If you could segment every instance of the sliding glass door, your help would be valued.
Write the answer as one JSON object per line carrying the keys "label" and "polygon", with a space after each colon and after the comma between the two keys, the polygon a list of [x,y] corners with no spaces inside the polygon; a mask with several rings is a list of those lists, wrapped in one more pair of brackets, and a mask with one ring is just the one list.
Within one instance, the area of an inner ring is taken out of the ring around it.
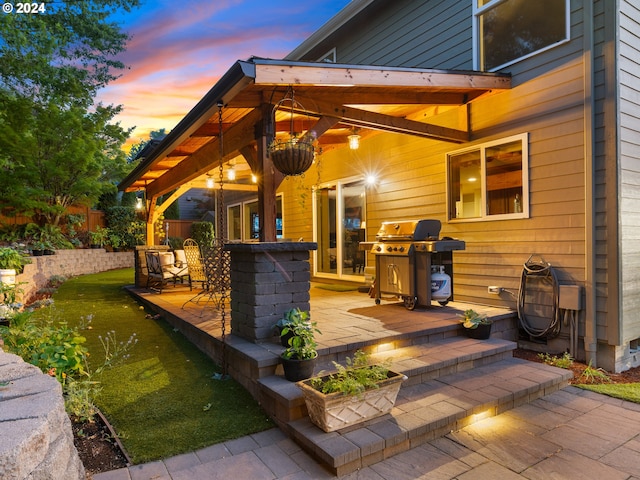
{"label": "sliding glass door", "polygon": [[358,180],[339,182],[322,186],[316,189],[314,193],[314,237],[318,245],[315,261],[315,275],[321,276],[359,280],[364,279],[364,272],[365,252],[359,249],[359,242],[364,241],[366,210],[365,185],[363,180]]}

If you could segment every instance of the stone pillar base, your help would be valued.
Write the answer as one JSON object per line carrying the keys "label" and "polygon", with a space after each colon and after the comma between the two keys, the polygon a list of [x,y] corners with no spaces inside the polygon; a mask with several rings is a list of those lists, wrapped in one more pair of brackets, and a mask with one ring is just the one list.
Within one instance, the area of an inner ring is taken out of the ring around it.
{"label": "stone pillar base", "polygon": [[263,243],[229,244],[224,246],[231,254],[231,330],[233,334],[255,343],[260,343],[273,338],[273,327],[285,311],[296,307],[302,310],[310,310],[310,281],[311,277],[309,260],[310,250],[318,249],[316,242],[268,242]]}

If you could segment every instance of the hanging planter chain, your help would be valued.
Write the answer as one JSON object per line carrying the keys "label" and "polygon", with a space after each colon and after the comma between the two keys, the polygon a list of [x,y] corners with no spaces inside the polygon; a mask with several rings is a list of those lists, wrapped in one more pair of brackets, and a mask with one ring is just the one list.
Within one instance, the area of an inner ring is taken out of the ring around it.
{"label": "hanging planter chain", "polygon": [[222,349],[221,353],[222,361],[222,366],[221,379],[228,379],[228,374],[226,344],[226,303],[230,270],[229,257],[229,253],[224,250],[226,227],[225,229],[224,204],[224,191],[223,186],[224,182],[223,167],[224,150],[223,139],[223,126],[222,109],[223,105],[220,101],[218,104],[219,110],[219,177],[218,220],[218,228],[220,230],[216,236],[216,244],[215,246],[218,263],[220,300],[219,306],[221,317],[221,335]]}

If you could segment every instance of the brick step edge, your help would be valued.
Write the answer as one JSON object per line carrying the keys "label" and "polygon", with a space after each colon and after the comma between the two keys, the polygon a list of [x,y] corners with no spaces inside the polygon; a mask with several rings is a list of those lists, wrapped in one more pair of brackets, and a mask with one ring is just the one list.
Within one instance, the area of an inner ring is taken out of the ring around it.
{"label": "brick step edge", "polygon": [[[391,358],[391,370],[404,374],[409,378],[402,386],[413,385],[439,376],[463,371],[474,368],[507,358],[511,358],[512,352],[517,346],[515,342],[499,339],[477,340],[461,337],[451,337],[426,344],[420,344],[372,354],[370,359],[374,362],[382,362]],[[304,404],[301,390],[292,382],[287,381],[282,375],[274,375],[259,379],[258,383],[265,396],[274,397],[276,401],[292,408]],[[322,371],[336,371],[331,362],[327,361],[317,364],[315,371],[316,375]]]}
{"label": "brick step edge", "polygon": [[391,413],[357,426],[349,427],[337,432],[325,433],[306,417],[287,423],[287,432],[300,446],[325,465],[336,475],[344,475],[420,445],[482,419],[491,417],[532,401],[565,387],[572,376],[570,371],[515,358],[511,358],[471,370],[446,376],[401,389],[395,406]]}

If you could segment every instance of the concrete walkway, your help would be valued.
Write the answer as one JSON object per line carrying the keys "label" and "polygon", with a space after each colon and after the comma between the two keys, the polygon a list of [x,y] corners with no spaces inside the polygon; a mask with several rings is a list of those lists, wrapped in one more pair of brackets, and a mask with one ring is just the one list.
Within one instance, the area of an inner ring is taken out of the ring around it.
{"label": "concrete walkway", "polygon": [[[349,479],[393,480],[412,479],[465,480],[492,479],[563,479],[640,480],[640,405],[581,390],[574,387],[567,388],[492,418],[487,419],[340,478]],[[93,480],[191,480],[236,479],[259,480],[284,479],[291,480],[335,478],[278,429],[273,429],[164,460],[95,475]]]}

